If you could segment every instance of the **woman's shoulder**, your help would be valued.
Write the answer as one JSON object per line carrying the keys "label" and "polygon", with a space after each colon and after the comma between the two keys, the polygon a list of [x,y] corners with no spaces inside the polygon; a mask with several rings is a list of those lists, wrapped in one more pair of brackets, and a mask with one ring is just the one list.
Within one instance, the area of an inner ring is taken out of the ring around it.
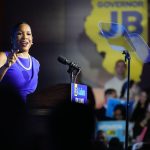
{"label": "woman's shoulder", "polygon": [[30,56],[32,60],[34,70],[36,70],[36,72],[39,72],[40,66],[40,64],[38,60],[32,56]]}
{"label": "woman's shoulder", "polygon": [[0,51],[0,56],[2,56],[6,55],[6,52],[1,50]]}
{"label": "woman's shoulder", "polygon": [[6,59],[9,53],[8,51],[0,51],[0,58],[2,59]]}
{"label": "woman's shoulder", "polygon": [[7,56],[6,52],[2,51],[0,51],[0,67],[4,65],[5,64],[7,60]]}
{"label": "woman's shoulder", "polygon": [[0,51],[0,57],[6,57],[12,52],[7,51]]}
{"label": "woman's shoulder", "polygon": [[35,58],[36,57],[30,56],[32,59],[33,63],[34,63],[39,66],[40,66],[40,65],[39,61]]}

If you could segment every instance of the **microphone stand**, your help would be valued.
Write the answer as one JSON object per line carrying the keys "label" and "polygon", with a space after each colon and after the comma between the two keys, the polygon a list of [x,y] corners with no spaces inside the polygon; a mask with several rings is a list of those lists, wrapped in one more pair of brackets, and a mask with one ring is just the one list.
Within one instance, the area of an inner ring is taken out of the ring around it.
{"label": "microphone stand", "polygon": [[76,80],[77,76],[79,73],[81,69],[80,68],[76,68],[74,67],[74,63],[70,63],[69,65],[69,69],[66,71],[69,73],[70,77],[70,82],[72,83],[76,83]]}
{"label": "microphone stand", "polygon": [[129,120],[129,94],[130,80],[130,60],[131,58],[129,52],[125,50],[125,52],[124,50],[122,54],[126,55],[125,56],[125,62],[128,61],[128,67],[127,82],[127,96],[126,111],[126,131],[125,134],[126,132],[125,137],[125,150],[129,149],[128,148],[128,134]]}

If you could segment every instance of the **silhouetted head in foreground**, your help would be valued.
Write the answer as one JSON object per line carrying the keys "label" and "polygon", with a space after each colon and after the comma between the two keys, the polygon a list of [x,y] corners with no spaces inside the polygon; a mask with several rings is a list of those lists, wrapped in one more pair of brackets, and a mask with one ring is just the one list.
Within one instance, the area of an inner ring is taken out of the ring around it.
{"label": "silhouetted head in foreground", "polygon": [[91,145],[91,142],[94,137],[95,121],[94,117],[93,110],[89,105],[87,105],[76,103],[66,102],[68,103],[65,103],[56,108],[56,109],[50,116],[49,125],[51,140],[53,147],[54,150],[60,149],[58,150],[65,149],[90,149]]}
{"label": "silhouetted head in foreground", "polygon": [[109,150],[124,150],[123,147],[123,145],[117,137],[112,138],[109,142]]}

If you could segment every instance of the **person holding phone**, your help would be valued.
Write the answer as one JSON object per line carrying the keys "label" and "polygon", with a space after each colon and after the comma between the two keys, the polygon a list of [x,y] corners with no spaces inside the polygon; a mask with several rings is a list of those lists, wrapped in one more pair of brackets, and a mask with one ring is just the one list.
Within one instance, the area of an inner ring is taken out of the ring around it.
{"label": "person holding phone", "polygon": [[22,22],[17,24],[13,27],[11,35],[12,49],[11,51],[2,52],[1,50],[0,55],[0,87],[2,87],[6,93],[4,94],[7,94],[8,90],[12,89],[20,96],[24,103],[27,99],[27,95],[32,93],[36,90],[38,82],[38,76],[40,64],[39,64],[38,60],[33,57],[29,54],[29,51],[33,43],[33,38],[31,28],[29,24],[25,22]]}

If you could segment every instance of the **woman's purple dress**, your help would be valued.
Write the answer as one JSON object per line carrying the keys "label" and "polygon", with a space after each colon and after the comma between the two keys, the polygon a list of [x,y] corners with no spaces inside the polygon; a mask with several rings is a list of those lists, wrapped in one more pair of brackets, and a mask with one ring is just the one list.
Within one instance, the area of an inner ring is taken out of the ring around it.
{"label": "woman's purple dress", "polygon": [[[27,95],[33,93],[36,89],[38,82],[38,76],[40,64],[39,63],[34,57],[30,56],[31,58],[32,59],[18,57],[19,61],[17,60],[7,71],[5,75],[0,83],[1,84],[5,86],[12,87],[15,91],[16,93],[20,95],[23,101],[26,102]],[[32,62],[32,66],[30,70],[27,70],[20,65],[19,60],[23,66],[27,68],[30,66],[30,59]],[[5,54],[8,55],[8,52]]]}

